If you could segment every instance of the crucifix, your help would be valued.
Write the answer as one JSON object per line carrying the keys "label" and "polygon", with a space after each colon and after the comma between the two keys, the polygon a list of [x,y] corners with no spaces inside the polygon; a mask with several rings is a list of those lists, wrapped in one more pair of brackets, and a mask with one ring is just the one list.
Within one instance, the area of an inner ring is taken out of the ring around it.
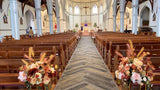
{"label": "crucifix", "polygon": [[87,15],[87,8],[90,8],[86,6],[82,8],[85,8],[85,15]]}

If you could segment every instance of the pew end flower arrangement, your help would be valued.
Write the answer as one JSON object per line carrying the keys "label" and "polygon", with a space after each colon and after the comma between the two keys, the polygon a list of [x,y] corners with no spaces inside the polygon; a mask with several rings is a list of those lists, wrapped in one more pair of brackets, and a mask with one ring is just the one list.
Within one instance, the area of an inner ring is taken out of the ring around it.
{"label": "pew end flower arrangement", "polygon": [[[144,48],[143,46],[137,55],[135,52],[134,53],[135,49],[136,48],[134,48],[131,40],[129,40],[129,44],[127,44],[127,46],[126,57],[124,57],[121,53],[116,51],[115,53],[120,57],[121,57],[120,60],[120,64],[119,62],[118,68],[115,72],[115,77],[122,82],[122,87],[126,89],[130,90],[131,86],[131,84],[135,84],[140,85],[140,90],[142,86],[145,86],[145,90],[150,90],[151,88],[150,80],[151,81],[152,81],[154,77],[153,70],[155,70],[154,66],[153,66],[151,61],[148,60],[151,58],[147,58],[145,59],[143,58],[150,54],[149,52],[143,52]],[[125,86],[127,87],[124,87]]]}
{"label": "pew end flower arrangement", "polygon": [[32,47],[30,47],[29,50],[29,55],[24,54],[26,55],[23,56],[29,60],[29,62],[28,62],[24,60],[21,61],[26,65],[22,65],[20,68],[20,70],[18,78],[20,81],[25,83],[27,89],[30,90],[31,90],[32,87],[36,87],[38,90],[42,88],[45,90],[52,90],[52,85],[54,82],[54,76],[56,76],[56,72],[53,66],[52,64],[51,66],[51,62],[54,57],[53,55],[50,55],[50,57],[46,57],[46,53],[41,53],[40,56],[39,60],[37,60],[33,59],[34,55],[34,52]]}

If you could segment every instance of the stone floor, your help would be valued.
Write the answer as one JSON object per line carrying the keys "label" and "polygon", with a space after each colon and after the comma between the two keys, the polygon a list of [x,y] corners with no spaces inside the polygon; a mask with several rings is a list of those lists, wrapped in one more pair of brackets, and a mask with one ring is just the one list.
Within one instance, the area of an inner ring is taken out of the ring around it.
{"label": "stone floor", "polygon": [[102,58],[98,52],[94,44],[90,38],[91,37],[82,37],[82,38],[79,43],[66,68],[62,75],[62,76],[58,82],[58,83],[55,88],[55,90],[118,90],[118,87],[114,81],[110,72],[104,63]]}

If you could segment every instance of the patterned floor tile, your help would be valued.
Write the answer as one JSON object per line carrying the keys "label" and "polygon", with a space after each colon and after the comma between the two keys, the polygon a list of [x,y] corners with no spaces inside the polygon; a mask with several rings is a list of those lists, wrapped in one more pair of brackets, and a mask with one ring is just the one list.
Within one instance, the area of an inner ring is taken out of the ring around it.
{"label": "patterned floor tile", "polygon": [[58,83],[55,88],[55,90],[118,90],[118,87],[114,81],[111,75],[111,74],[108,69],[104,63],[102,58],[98,52],[94,44],[90,38],[91,37],[82,37],[82,38],[79,43],[68,64],[62,75],[62,76],[58,82]]}

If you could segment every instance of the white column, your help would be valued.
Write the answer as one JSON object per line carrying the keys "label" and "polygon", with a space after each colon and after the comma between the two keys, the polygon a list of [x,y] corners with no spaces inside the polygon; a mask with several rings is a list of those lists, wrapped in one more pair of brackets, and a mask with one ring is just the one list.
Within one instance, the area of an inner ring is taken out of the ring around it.
{"label": "white column", "polygon": [[49,17],[50,30],[50,34],[53,34],[53,1],[51,0],[47,0],[48,13]]}
{"label": "white column", "polygon": [[117,5],[117,0],[114,0],[113,7],[113,31],[116,32],[116,17]]}
{"label": "white column", "polygon": [[160,37],[160,0],[156,1],[158,2],[158,6],[157,4],[158,7],[157,18],[157,29],[156,36],[159,37]]}
{"label": "white column", "polygon": [[126,0],[120,0],[120,32],[124,32],[124,9]]}
{"label": "white column", "polygon": [[38,37],[41,36],[42,36],[42,28],[41,15],[41,0],[34,0],[35,2],[35,7],[36,13],[37,27],[37,31]]}
{"label": "white column", "polygon": [[12,35],[15,40],[20,40],[19,29],[19,24],[18,13],[17,0],[10,0],[10,9],[11,13],[10,11],[11,15],[11,25],[12,31]]}
{"label": "white column", "polygon": [[59,10],[59,5],[58,0],[55,0],[55,4],[56,14],[57,26],[57,33],[60,33],[60,19],[59,12],[60,8]]}
{"label": "white column", "polygon": [[138,11],[138,6],[139,0],[133,0],[132,3],[132,34],[138,35],[137,34],[137,22],[138,24],[137,19],[138,15],[137,17]]}

